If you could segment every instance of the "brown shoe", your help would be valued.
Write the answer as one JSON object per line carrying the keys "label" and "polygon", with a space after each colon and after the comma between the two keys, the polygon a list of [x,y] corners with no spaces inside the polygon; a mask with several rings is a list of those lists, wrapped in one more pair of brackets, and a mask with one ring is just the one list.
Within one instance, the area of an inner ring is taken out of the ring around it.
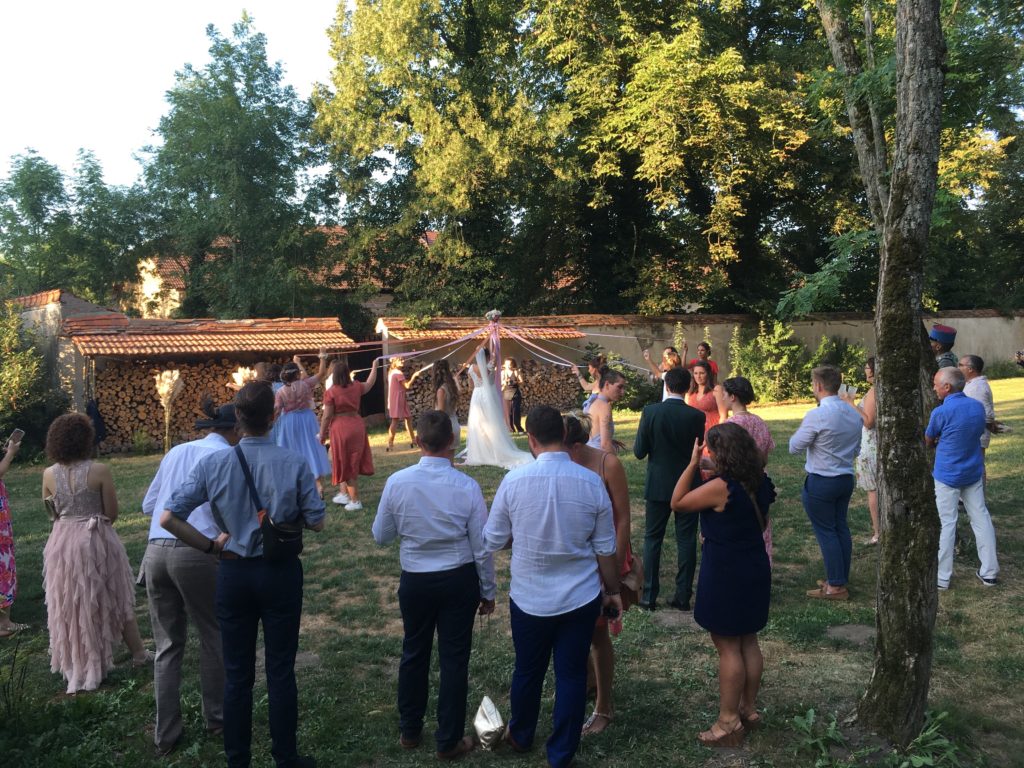
{"label": "brown shoe", "polygon": [[421,740],[421,736],[409,737],[400,734],[399,745],[404,749],[408,749],[410,750],[419,747]]}
{"label": "brown shoe", "polygon": [[459,759],[473,750],[475,746],[474,738],[470,736],[465,736],[450,750],[436,752],[438,759],[448,761],[458,760]]}
{"label": "brown shoe", "polygon": [[817,599],[833,600],[844,601],[849,599],[849,593],[846,587],[832,587],[826,583],[816,589],[808,590],[806,593],[807,597]]}

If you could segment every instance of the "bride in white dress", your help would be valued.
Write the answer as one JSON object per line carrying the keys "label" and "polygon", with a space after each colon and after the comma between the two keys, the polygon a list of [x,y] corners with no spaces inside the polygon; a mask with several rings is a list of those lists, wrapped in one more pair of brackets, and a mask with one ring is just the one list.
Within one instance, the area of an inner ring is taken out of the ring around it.
{"label": "bride in white dress", "polygon": [[466,449],[456,458],[463,458],[466,465],[485,465],[498,466],[508,469],[533,461],[531,453],[517,449],[507,429],[501,396],[496,386],[493,374],[489,369],[486,350],[482,347],[476,351],[475,362],[468,370],[473,386],[467,428]]}

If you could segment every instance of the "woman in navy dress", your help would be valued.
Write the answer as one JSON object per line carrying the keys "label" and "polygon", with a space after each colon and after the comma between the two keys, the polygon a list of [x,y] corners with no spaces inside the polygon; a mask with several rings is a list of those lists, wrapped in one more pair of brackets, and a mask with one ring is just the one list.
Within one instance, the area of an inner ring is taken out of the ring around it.
{"label": "woman in navy dress", "polygon": [[766,625],[770,598],[771,572],[762,537],[768,518],[768,508],[775,498],[774,486],[763,470],[763,460],[751,435],[738,424],[726,423],[712,427],[707,434],[707,454],[714,474],[707,482],[699,484],[702,447],[696,440],[692,458],[674,490],[671,505],[675,512],[700,513],[701,530],[704,538],[694,617],[697,623],[709,631],[719,656],[720,713],[717,721],[697,738],[706,746],[738,746],[747,731],[761,725],[755,704],[763,669],[763,659],[756,634]]}

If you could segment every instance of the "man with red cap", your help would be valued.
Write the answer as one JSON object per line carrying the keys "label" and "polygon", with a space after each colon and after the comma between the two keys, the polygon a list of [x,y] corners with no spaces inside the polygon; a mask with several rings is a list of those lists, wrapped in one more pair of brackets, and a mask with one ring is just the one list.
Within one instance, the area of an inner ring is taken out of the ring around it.
{"label": "man with red cap", "polygon": [[952,351],[956,336],[957,330],[950,326],[934,323],[929,334],[930,345],[935,356],[938,368],[951,367],[956,368],[958,364],[957,358]]}

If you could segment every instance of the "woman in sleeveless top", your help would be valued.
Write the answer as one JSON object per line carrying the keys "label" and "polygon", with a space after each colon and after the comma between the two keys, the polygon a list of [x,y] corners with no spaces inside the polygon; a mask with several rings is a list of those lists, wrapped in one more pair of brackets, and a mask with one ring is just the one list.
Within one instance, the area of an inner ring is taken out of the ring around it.
{"label": "woman in sleeveless top", "polygon": [[55,420],[47,433],[46,454],[56,463],[43,472],[42,495],[55,522],[43,552],[43,574],[52,672],[60,672],[67,681],[67,694],[96,689],[113,666],[113,647],[123,639],[132,654],[133,665],[147,664],[153,657],[142,644],[134,614],[134,579],[126,551],[112,526],[118,515],[118,506],[110,468],[88,460],[92,452],[94,433],[91,421],[82,414],[67,414]]}
{"label": "woman in sleeveless top", "polygon": [[719,422],[719,413],[718,404],[715,394],[715,376],[709,364],[703,361],[696,361],[692,369],[692,376],[690,389],[684,399],[687,404],[702,411],[705,416],[705,433]]}
{"label": "woman in sleeveless top", "polygon": [[0,638],[9,637],[27,628],[27,625],[13,622],[10,617],[10,610],[14,603],[17,593],[17,580],[13,532],[7,491],[3,479],[20,447],[21,437],[12,436],[7,442],[0,460]]}
{"label": "woman in sleeveless top", "polygon": [[668,393],[667,388],[664,384],[664,373],[674,368],[679,368],[683,366],[683,362],[682,358],[675,347],[669,346],[663,350],[661,363],[657,366],[653,363],[649,349],[643,350],[643,356],[649,367],[655,379],[663,381],[663,395],[662,400],[667,399]]}
{"label": "woman in sleeveless top", "polygon": [[494,379],[493,369],[489,364],[489,350],[480,346],[468,366],[469,375],[473,384],[467,427],[466,449],[456,458],[463,458],[465,464],[497,466],[509,469],[533,461],[533,456],[528,452],[518,449],[507,429],[501,398]]}
{"label": "woman in sleeveless top", "polygon": [[623,375],[617,371],[606,367],[602,369],[600,380],[600,390],[597,398],[590,406],[589,414],[592,424],[589,438],[587,445],[608,452],[614,452],[621,444],[614,441],[614,423],[612,417],[612,403],[618,401],[623,396],[625,389],[625,380]]}
{"label": "woman in sleeveless top", "polygon": [[332,367],[332,385],[324,395],[324,404],[319,433],[321,442],[325,442],[330,435],[330,446],[332,481],[338,486],[338,493],[332,499],[335,504],[343,505],[347,511],[358,511],[363,509],[358,493],[358,477],[374,475],[375,469],[364,421],[360,413],[361,397],[372,389],[376,381],[379,359],[374,359],[369,376],[364,383],[353,379],[346,359],[342,359]]}
{"label": "woman in sleeveless top", "polygon": [[411,414],[408,405],[407,391],[413,384],[423,370],[422,368],[406,380],[403,370],[403,358],[395,357],[391,361],[387,384],[389,425],[386,451],[390,451],[393,447],[395,437],[400,421],[404,421],[410,444],[410,449],[416,446]]}
{"label": "woman in sleeveless top", "polygon": [[326,373],[328,356],[322,348],[319,354],[319,368],[315,374],[306,377],[298,355],[294,356],[293,361],[282,368],[281,375],[282,386],[275,394],[275,420],[273,433],[276,444],[300,454],[305,458],[316,481],[317,490],[322,493],[321,478],[331,472],[326,452],[318,437],[318,421],[314,411],[315,406],[313,395]]}
{"label": "woman in sleeveless top", "polygon": [[720,708],[718,718],[709,730],[699,733],[698,738],[705,746],[739,746],[747,730],[758,726],[762,720],[755,707],[764,665],[757,634],[767,623],[772,575],[762,537],[775,496],[773,484],[763,471],[760,452],[751,436],[742,426],[728,422],[709,429],[706,440],[707,453],[715,467],[713,478],[701,485],[698,478],[702,446],[695,440],[691,460],[675,487],[670,504],[676,513],[699,513],[703,541],[694,620],[708,631],[719,655]]}
{"label": "woman in sleeveless top", "polygon": [[[631,528],[628,483],[623,465],[616,455],[588,446],[589,418],[569,415],[565,417],[565,442],[567,451],[574,462],[598,474],[602,479],[611,499],[616,537],[616,556],[620,576],[625,576],[640,566],[639,560],[635,559],[631,551],[630,532]],[[609,632],[617,635],[621,630],[621,617],[610,621],[603,616],[598,619],[592,637],[590,668],[596,683],[595,709],[583,726],[583,735],[599,734],[612,722],[614,715],[612,692],[615,658]],[[632,604],[629,599],[634,593],[620,585],[611,585],[611,590],[620,590],[624,611]]]}
{"label": "woman in sleeveless top", "polygon": [[602,368],[606,366],[606,358],[602,355],[598,355],[587,362],[590,379],[588,380],[582,377],[577,366],[572,366],[571,370],[573,374],[577,379],[582,389],[588,393],[587,397],[584,401],[582,407],[583,414],[588,414],[591,405],[597,398],[600,388],[600,373]]}
{"label": "woman in sleeveless top", "polygon": [[458,418],[457,412],[460,389],[456,380],[452,375],[448,361],[443,359],[435,362],[432,383],[435,394],[435,409],[446,413],[451,421],[453,433],[453,449],[457,452],[460,444],[461,434],[461,429]]}
{"label": "woman in sleeveless top", "polygon": [[865,543],[872,546],[878,543],[880,533],[877,485],[877,457],[878,451],[877,406],[875,387],[875,357],[869,357],[866,362],[864,372],[870,387],[860,403],[856,403],[852,394],[839,394],[841,398],[857,410],[863,420],[861,447],[856,463],[858,487],[866,491],[873,534]]}

